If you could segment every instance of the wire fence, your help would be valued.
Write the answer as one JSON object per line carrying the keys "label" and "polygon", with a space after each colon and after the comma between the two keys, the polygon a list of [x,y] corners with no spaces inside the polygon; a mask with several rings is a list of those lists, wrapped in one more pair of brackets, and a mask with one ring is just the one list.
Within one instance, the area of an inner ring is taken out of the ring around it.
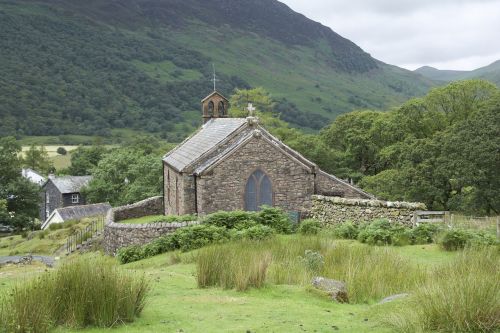
{"label": "wire fence", "polygon": [[454,228],[458,228],[480,230],[495,233],[499,239],[500,237],[500,216],[488,217],[483,217],[469,216],[452,213],[450,213],[448,218],[446,222],[449,227]]}
{"label": "wire fence", "polygon": [[413,220],[415,226],[421,223],[440,223],[444,224],[449,228],[471,229],[489,232],[496,235],[500,240],[500,216],[484,217],[468,216],[456,213],[445,211],[416,211]]}
{"label": "wire fence", "polygon": [[97,235],[101,234],[104,228],[104,218],[100,218],[93,221],[87,226],[83,229],[76,232],[68,237],[66,245],[66,250],[67,254],[71,253],[77,250],[89,240],[93,238]]}

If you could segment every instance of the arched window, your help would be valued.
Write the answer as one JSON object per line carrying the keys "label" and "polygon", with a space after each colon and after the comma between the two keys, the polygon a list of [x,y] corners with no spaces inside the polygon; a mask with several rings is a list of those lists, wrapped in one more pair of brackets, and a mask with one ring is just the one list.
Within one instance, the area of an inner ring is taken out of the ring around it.
{"label": "arched window", "polygon": [[249,178],[246,185],[245,190],[245,210],[250,211],[258,211],[262,205],[266,205],[273,206],[273,197],[272,186],[271,182],[269,178],[264,172],[260,170],[256,170]]}
{"label": "arched window", "polygon": [[208,104],[208,116],[212,117],[214,114],[214,102],[212,101],[211,100]]}
{"label": "arched window", "polygon": [[220,101],[218,105],[218,115],[220,116],[224,116],[225,114],[225,106],[223,101]]}

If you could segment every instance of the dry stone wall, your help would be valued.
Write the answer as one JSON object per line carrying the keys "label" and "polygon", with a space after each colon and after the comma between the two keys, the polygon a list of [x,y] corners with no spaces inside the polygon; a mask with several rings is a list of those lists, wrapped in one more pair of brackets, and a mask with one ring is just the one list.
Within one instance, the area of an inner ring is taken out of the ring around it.
{"label": "dry stone wall", "polygon": [[104,229],[104,242],[103,244],[105,252],[110,255],[115,255],[120,248],[135,245],[144,245],[160,237],[173,232],[178,229],[201,223],[197,221],[187,222],[161,223],[137,224],[132,224],[118,223],[120,221],[132,218],[138,218],[151,215],[161,215],[163,212],[163,197],[154,197],[134,204],[115,208],[108,211],[106,218],[106,223]]}
{"label": "dry stone wall", "polygon": [[384,218],[392,222],[412,226],[414,213],[418,210],[426,210],[425,205],[421,203],[395,202],[365,199],[352,199],[336,197],[329,197],[318,195],[314,195],[312,199],[311,217],[320,220],[323,224],[331,226],[348,221],[356,223],[368,222],[375,219]]}

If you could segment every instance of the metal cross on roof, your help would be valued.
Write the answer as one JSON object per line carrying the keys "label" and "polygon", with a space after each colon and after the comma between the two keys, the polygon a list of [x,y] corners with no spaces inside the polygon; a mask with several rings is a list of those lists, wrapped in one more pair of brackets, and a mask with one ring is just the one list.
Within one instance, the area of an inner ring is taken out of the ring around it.
{"label": "metal cross on roof", "polygon": [[252,103],[248,103],[248,105],[247,109],[249,112],[249,116],[253,116],[253,112],[256,110],[255,106],[254,108]]}
{"label": "metal cross on roof", "polygon": [[213,78],[211,80],[213,83],[214,87],[214,91],[216,91],[216,82],[220,80],[216,78],[215,66],[216,65],[212,64],[213,68]]}

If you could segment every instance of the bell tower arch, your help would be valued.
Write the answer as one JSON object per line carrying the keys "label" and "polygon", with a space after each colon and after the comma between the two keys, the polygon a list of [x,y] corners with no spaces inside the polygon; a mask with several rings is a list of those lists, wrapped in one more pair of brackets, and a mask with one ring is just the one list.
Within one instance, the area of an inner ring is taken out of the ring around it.
{"label": "bell tower arch", "polygon": [[202,113],[204,124],[208,121],[213,118],[228,118],[229,101],[221,94],[215,90],[213,92],[201,101],[202,105]]}

